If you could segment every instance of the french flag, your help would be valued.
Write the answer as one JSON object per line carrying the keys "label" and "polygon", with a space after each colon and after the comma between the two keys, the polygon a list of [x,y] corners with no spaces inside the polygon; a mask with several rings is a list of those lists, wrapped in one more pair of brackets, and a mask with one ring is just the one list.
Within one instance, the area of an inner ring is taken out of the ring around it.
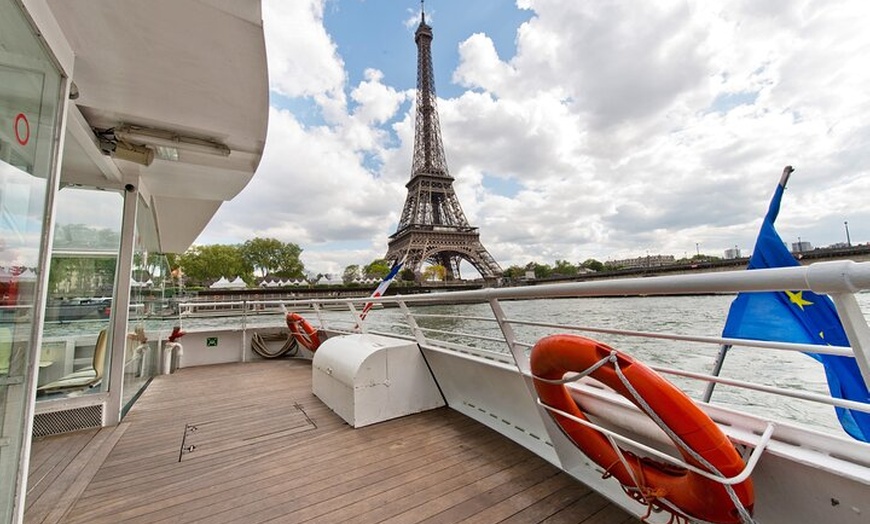
{"label": "french flag", "polygon": [[[388,288],[395,276],[397,275],[404,263],[404,259],[398,262],[393,266],[388,274],[377,287],[371,296],[371,298],[377,298],[383,295]],[[372,301],[365,304],[365,305],[360,316],[360,320],[364,320],[367,314],[374,304]]]}

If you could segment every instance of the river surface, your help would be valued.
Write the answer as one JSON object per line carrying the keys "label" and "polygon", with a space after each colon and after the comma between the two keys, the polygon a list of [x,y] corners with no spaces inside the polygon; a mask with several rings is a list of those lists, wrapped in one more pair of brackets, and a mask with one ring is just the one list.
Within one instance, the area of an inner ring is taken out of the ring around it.
{"label": "river surface", "polygon": [[[508,319],[565,325],[701,336],[719,336],[734,295],[705,295],[614,298],[581,298],[502,302]],[[807,355],[785,351],[735,347],[727,354],[721,376],[789,389],[804,390],[827,394],[827,385],[822,365]],[[844,435],[835,416],[833,407],[807,401],[787,400],[771,394],[718,384],[712,402],[763,415],[772,415],[777,419],[811,425],[825,432]],[[597,333],[582,332],[629,354],[649,365],[698,372],[711,373],[719,349],[717,345]],[[444,331],[500,338],[501,332],[494,322],[463,317],[493,317],[489,304],[466,304],[415,308],[414,312],[426,315],[417,319],[419,326],[437,331],[427,331],[428,336],[492,351],[507,352],[503,343],[438,333]],[[283,315],[277,314],[227,317],[144,320],[145,329],[164,338],[175,324],[187,330],[227,329],[260,326],[284,326]],[[399,325],[401,314],[397,308],[373,309],[367,319],[374,330],[408,334],[409,330]],[[45,337],[69,336],[71,332],[94,333],[106,325],[106,321],[82,321],[68,324],[46,324]],[[531,345],[543,335],[566,330],[514,325],[518,341]],[[706,384],[669,374],[668,379],[680,386],[696,399],[702,397]],[[322,312],[323,316],[332,327],[351,327],[348,312]],[[866,319],[870,320],[870,293],[856,295]],[[316,314],[310,311],[302,314],[316,325]]]}

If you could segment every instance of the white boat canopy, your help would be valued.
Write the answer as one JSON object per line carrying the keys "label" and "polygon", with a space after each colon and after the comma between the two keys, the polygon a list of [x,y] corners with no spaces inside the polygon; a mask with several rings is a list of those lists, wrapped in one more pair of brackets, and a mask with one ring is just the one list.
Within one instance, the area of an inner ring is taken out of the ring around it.
{"label": "white boat canopy", "polygon": [[70,51],[73,87],[65,140],[61,184],[118,189],[130,183],[137,185],[148,212],[139,213],[139,230],[146,248],[162,252],[182,252],[190,246],[223,202],[237,195],[252,177],[264,150],[268,117],[268,79],[260,3],[251,1],[203,0],[196,2],[117,0],[110,2],[98,0],[45,0],[46,15],[55,19]]}

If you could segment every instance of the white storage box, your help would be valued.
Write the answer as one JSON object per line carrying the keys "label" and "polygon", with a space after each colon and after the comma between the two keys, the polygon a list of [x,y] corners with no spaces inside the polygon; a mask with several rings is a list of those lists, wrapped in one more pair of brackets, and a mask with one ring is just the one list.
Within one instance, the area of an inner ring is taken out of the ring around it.
{"label": "white storage box", "polygon": [[359,427],[443,406],[444,400],[416,343],[377,335],[353,334],[328,338],[317,350],[313,358],[312,388],[315,395],[353,427]]}

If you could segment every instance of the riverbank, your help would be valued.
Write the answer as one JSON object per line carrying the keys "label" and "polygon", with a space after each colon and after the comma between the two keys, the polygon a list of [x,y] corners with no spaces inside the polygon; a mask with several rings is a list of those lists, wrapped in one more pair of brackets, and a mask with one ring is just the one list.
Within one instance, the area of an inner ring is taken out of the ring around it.
{"label": "riverbank", "polygon": [[[531,279],[516,281],[511,285],[533,285],[549,283],[586,281],[590,280],[657,276],[661,275],[684,274],[703,272],[732,271],[746,268],[750,257],[740,257],[732,259],[721,259],[634,268],[627,268],[609,271],[594,272],[570,276],[558,276],[539,279]],[[804,265],[825,261],[850,260],[857,262],[863,262],[870,261],[870,245],[866,245],[838,248],[821,248],[795,254],[796,258]]]}

